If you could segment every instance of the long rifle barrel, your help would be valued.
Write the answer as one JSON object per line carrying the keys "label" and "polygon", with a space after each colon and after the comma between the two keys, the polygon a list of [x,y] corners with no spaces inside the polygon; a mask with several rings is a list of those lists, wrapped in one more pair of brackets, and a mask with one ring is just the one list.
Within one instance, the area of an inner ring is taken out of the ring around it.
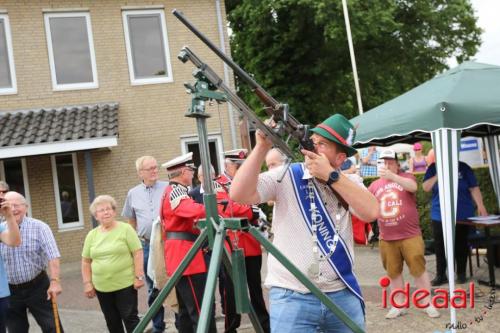
{"label": "long rifle barrel", "polygon": [[194,26],[182,13],[175,9],[171,12],[191,31],[235,72],[238,77],[249,85],[253,91],[266,107],[265,108],[266,113],[277,123],[279,127],[283,127],[284,131],[298,140],[301,146],[308,150],[313,150],[314,148],[311,141],[308,137],[308,126],[300,123],[288,112],[288,105],[280,103],[275,99],[263,88],[247,73],[227,56]]}

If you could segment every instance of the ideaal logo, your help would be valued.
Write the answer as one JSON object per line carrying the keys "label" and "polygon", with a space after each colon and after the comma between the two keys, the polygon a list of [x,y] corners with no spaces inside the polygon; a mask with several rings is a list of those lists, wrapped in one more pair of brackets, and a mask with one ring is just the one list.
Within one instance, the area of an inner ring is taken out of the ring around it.
{"label": "ideaal logo", "polygon": [[[447,323],[445,326],[446,331],[442,333],[452,333],[451,329],[460,330],[465,330],[469,328],[474,325],[476,326],[484,320],[495,303],[496,295],[495,290],[493,287],[490,291],[488,301],[484,306],[479,313],[474,314],[474,318],[467,321],[459,321],[455,324],[451,323]],[[441,333],[440,331],[436,331],[433,333]]]}
{"label": "ideaal logo", "polygon": [[[470,294],[469,302],[467,305],[467,291],[463,289],[458,288],[453,291],[453,295],[450,295],[447,289],[439,288],[434,290],[434,296],[430,297],[430,302],[422,301],[431,295],[430,291],[425,289],[416,289],[410,296],[410,288],[409,283],[405,283],[404,289],[397,288],[391,291],[390,295],[388,295],[387,287],[390,285],[390,279],[387,277],[382,277],[379,281],[379,283],[382,288],[382,307],[387,308],[389,302],[392,307],[399,308],[410,308],[410,301],[416,307],[421,309],[426,308],[431,304],[436,308],[447,308],[450,306],[456,308],[474,308],[475,304],[474,282],[469,282],[469,288]],[[396,303],[396,296],[402,294],[404,298],[403,304]]]}

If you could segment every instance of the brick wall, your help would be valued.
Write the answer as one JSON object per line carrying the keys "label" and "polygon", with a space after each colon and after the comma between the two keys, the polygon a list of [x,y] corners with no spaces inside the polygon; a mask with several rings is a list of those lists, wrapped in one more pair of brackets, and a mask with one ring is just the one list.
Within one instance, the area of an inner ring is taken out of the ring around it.
{"label": "brick wall", "polygon": [[[185,93],[183,82],[193,82],[192,71],[194,67],[190,64],[182,64],[176,57],[183,45],[187,45],[223,77],[223,63],[171,14],[172,9],[178,8],[210,39],[219,46],[215,1],[56,1],[0,1],[0,10],[6,10],[10,20],[18,90],[16,95],[0,96],[0,111],[115,101],[120,103],[119,114],[119,146],[92,152],[96,195],[108,193],[117,199],[120,212],[127,190],[138,182],[134,164],[136,158],[142,155],[154,155],[160,163],[179,155],[181,151],[180,136],[196,135],[196,124],[194,119],[183,117],[190,103],[190,96]],[[89,10],[92,26],[99,88],[87,90],[53,91],[51,79],[45,32],[43,10],[50,9],[70,9],[85,8]],[[172,70],[174,82],[169,83],[135,86],[130,84],[121,10],[123,6],[144,6],[163,5],[165,14]],[[83,239],[91,226],[88,211],[87,184],[83,154],[78,154],[80,182],[86,228],[82,230],[59,232],[57,226],[54,194],[49,156],[27,157],[28,172],[33,216],[47,222],[53,229],[62,253],[63,261],[79,260]],[[225,149],[231,149],[231,143],[229,119],[226,105],[220,105],[221,120],[216,105],[206,109],[213,116],[207,121],[208,133],[222,132]],[[165,171],[161,171],[160,177],[166,179]]]}

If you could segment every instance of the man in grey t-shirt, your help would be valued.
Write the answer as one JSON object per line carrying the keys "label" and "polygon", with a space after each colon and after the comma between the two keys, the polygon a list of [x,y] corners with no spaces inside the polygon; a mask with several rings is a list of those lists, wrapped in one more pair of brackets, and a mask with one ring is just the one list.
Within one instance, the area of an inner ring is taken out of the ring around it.
{"label": "man in grey t-shirt", "polygon": [[[159,176],[159,171],[158,164],[155,158],[151,156],[142,156],[136,160],[136,167],[141,183],[129,190],[121,216],[128,218],[129,223],[135,228],[142,243],[144,258],[144,271],[147,272],[150,242],[153,221],[159,216],[161,201],[163,194],[168,182],[158,180]],[[164,314],[164,309],[162,306],[153,318],[153,332],[157,333],[165,331]],[[150,307],[158,293],[157,289],[153,288],[153,282],[146,274],[146,280],[148,287],[148,304]]]}

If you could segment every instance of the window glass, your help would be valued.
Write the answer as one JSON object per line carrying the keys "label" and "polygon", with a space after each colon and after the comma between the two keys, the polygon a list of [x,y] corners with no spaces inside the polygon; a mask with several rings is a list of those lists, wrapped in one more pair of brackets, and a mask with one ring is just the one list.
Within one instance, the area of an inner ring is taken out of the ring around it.
{"label": "window glass", "polygon": [[128,15],[129,34],[134,72],[136,78],[147,78],[157,76],[167,76],[167,70],[161,25],[160,14],[153,15]]}
{"label": "window glass", "polygon": [[20,159],[13,159],[9,160],[5,160],[3,161],[5,180],[9,185],[10,190],[20,193],[26,197],[25,185],[23,175],[22,164]]}
{"label": "window glass", "polygon": [[129,68],[130,80],[133,85],[151,84],[167,82],[171,82],[172,78],[167,33],[164,14],[163,10],[131,10],[129,11],[123,11],[123,23]]}
{"label": "window glass", "polygon": [[8,54],[8,50],[5,19],[0,17],[0,88],[7,88],[12,86],[12,82],[11,78],[9,60]]}
{"label": "window glass", "polygon": [[[219,175],[221,172],[219,165],[217,145],[215,140],[210,140],[209,143],[210,158],[210,162],[215,170],[215,175]],[[193,152],[193,162],[197,168],[201,163],[201,157],[198,142],[191,142],[187,144],[187,148],[188,152]],[[198,183],[197,174],[197,170],[195,176],[193,179],[193,183],[196,184]]]}
{"label": "window glass", "polygon": [[87,28],[86,17],[51,17],[49,20],[55,71],[57,84],[86,83],[94,81],[93,76],[91,58]]}
{"label": "window glass", "polygon": [[79,216],[77,200],[77,187],[75,181],[75,176],[72,155],[59,155],[55,157],[57,175],[57,179],[59,191],[60,207],[62,218],[62,224],[66,223],[79,222]]}

